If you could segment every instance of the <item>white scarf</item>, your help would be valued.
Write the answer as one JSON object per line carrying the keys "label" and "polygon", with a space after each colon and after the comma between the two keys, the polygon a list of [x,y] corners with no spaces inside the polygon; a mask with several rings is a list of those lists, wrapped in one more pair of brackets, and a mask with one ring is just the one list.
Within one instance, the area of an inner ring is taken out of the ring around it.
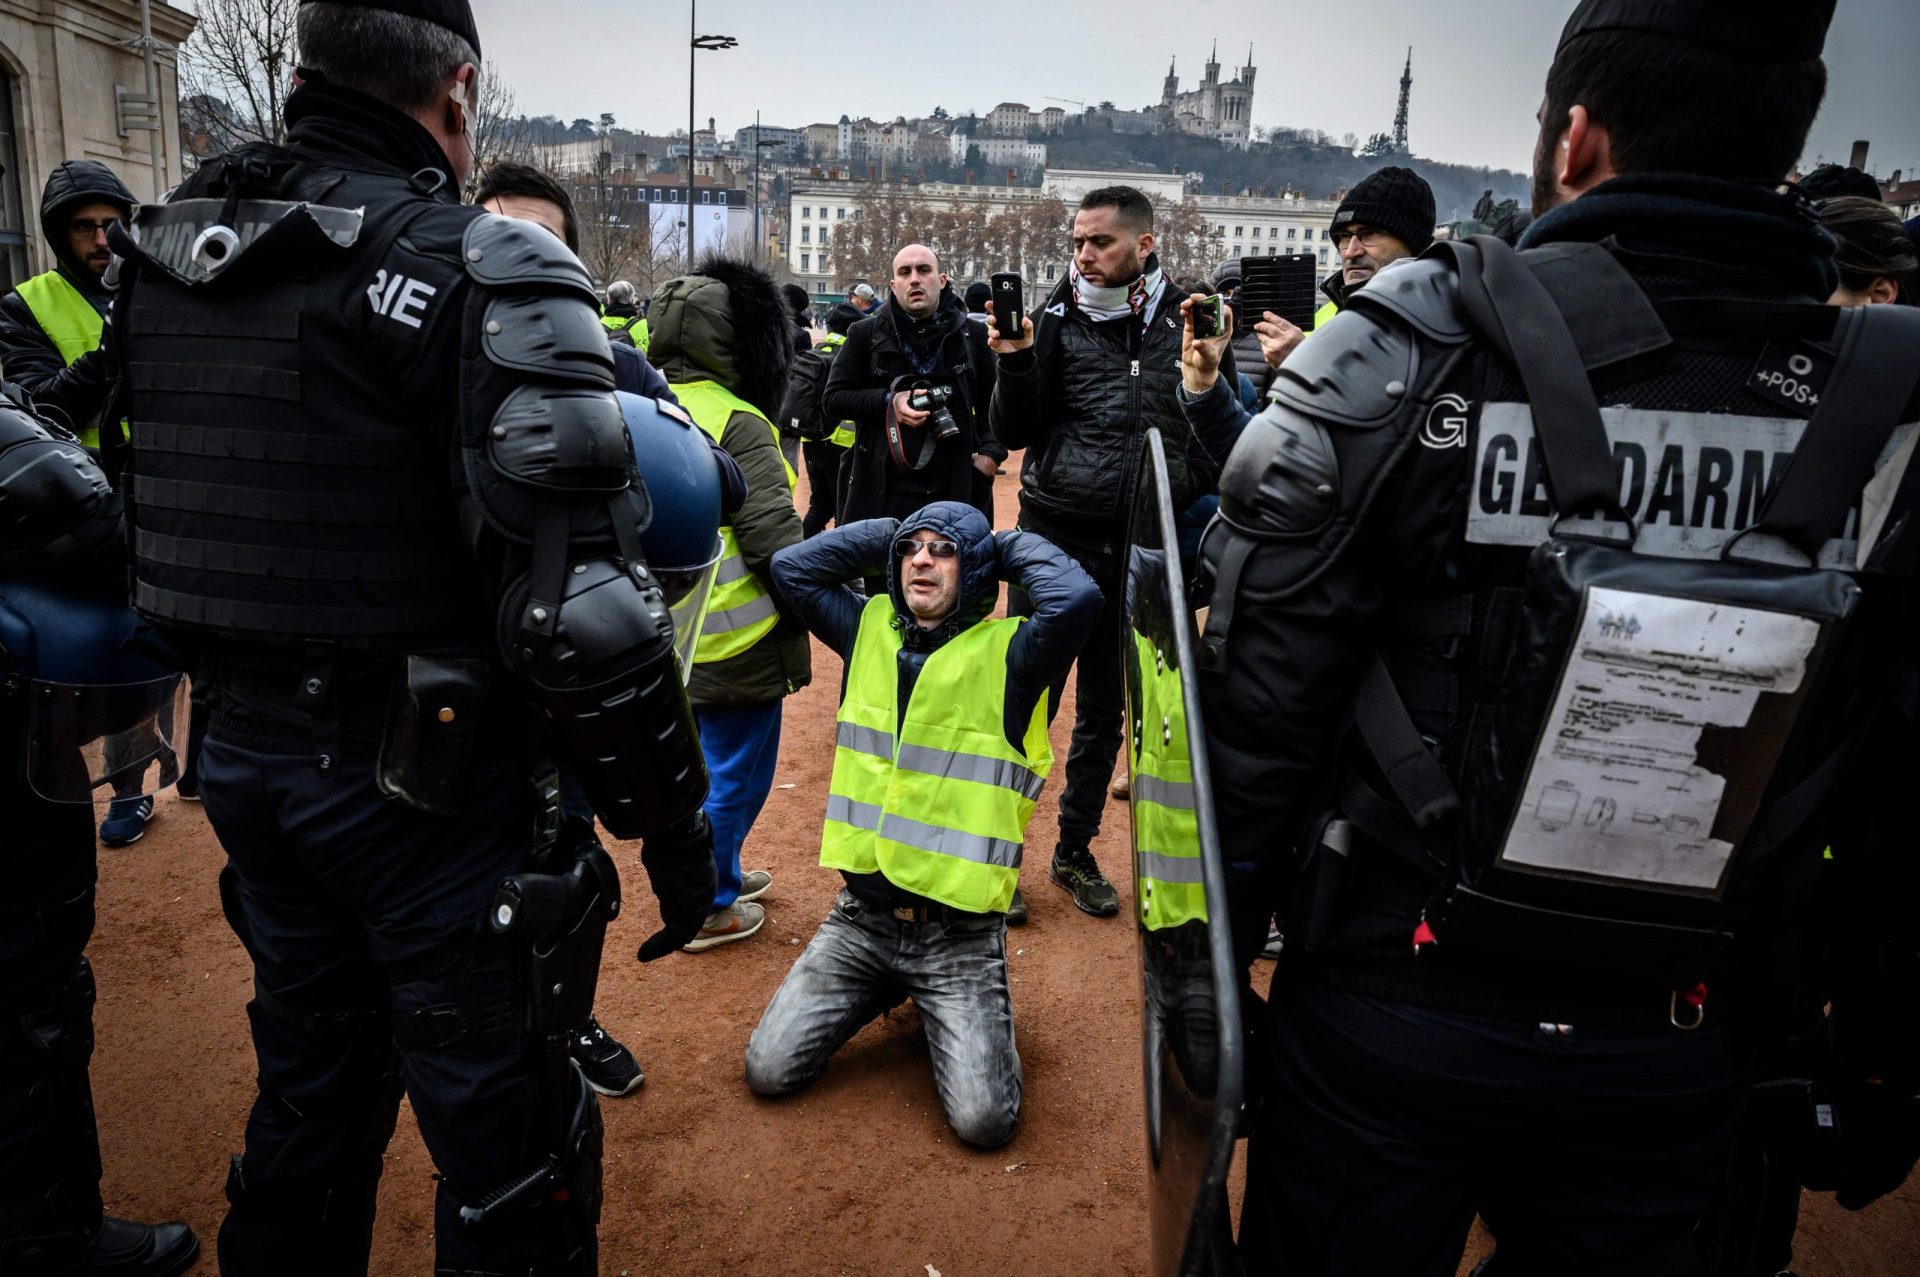
{"label": "white scarf", "polygon": [[1138,317],[1143,326],[1149,322],[1160,301],[1166,282],[1156,254],[1149,254],[1143,274],[1125,285],[1114,287],[1092,284],[1082,276],[1076,264],[1070,267],[1070,283],[1075,304],[1083,313],[1096,322],[1119,319],[1130,313]]}

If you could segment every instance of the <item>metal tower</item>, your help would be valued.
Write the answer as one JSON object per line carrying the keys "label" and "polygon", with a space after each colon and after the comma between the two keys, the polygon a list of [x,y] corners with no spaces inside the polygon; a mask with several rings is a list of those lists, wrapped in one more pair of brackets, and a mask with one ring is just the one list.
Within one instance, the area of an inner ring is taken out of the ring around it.
{"label": "metal tower", "polygon": [[1393,128],[1393,145],[1395,153],[1404,155],[1409,153],[1407,136],[1409,100],[1411,83],[1411,50],[1409,46],[1406,63],[1400,83],[1398,106]]}

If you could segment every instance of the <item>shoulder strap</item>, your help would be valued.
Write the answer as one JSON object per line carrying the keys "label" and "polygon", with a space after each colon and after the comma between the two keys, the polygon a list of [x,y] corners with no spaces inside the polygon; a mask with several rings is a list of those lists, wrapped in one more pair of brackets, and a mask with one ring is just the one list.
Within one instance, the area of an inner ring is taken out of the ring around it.
{"label": "shoulder strap", "polygon": [[1440,241],[1434,250],[1452,257],[1458,269],[1461,299],[1470,323],[1518,372],[1527,394],[1556,509],[1562,516],[1604,512],[1626,522],[1619,504],[1618,481],[1586,365],[1563,314],[1548,291],[1507,244],[1490,236],[1475,236],[1465,241]]}
{"label": "shoulder strap", "polygon": [[1813,561],[1853,505],[1920,384],[1920,316],[1903,307],[1867,306],[1841,310],[1835,329],[1836,362],[1813,415],[1781,479],[1748,533],[1766,531],[1787,541]]}

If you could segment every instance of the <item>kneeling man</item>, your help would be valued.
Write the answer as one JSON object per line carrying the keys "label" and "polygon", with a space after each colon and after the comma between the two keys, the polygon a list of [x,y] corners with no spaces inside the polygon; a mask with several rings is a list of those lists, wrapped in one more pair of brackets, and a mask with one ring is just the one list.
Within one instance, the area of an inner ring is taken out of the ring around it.
{"label": "kneeling man", "polygon": [[[959,1138],[989,1148],[1006,1142],[1017,1126],[1022,1087],[1005,953],[1006,912],[1013,896],[1026,828],[1053,758],[1046,738],[1048,686],[1062,677],[1102,613],[1099,589],[1070,557],[1031,532],[994,532],[972,505],[942,500],[905,520],[862,520],[781,550],[772,558],[772,578],[811,631],[846,661],[820,863],[843,872],[847,886],[770,1003],[747,1046],[746,1079],[760,1095],[787,1094],[818,1077],[832,1053],[879,1013],[910,997],[920,1009],[943,1110]],[[992,620],[1002,578],[1024,589],[1034,604],[1033,617]],[[863,599],[849,584],[885,574],[887,596]]]}

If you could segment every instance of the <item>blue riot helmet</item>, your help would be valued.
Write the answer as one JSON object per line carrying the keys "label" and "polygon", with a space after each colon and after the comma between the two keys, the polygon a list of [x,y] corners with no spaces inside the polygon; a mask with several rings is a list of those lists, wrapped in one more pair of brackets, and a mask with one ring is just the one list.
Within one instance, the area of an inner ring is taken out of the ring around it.
{"label": "blue riot helmet", "polygon": [[[142,621],[124,600],[19,578],[0,578],[0,688],[6,700],[23,706],[27,781],[36,794],[53,802],[101,803],[163,787],[177,776],[176,726],[183,734],[188,720],[183,674],[160,663],[163,651],[142,629]],[[17,718],[5,730],[19,730]]]}
{"label": "blue riot helmet", "polygon": [[669,404],[625,392],[616,392],[641,476],[645,482],[654,513],[642,539],[649,569],[662,585],[672,610],[676,645],[684,678],[688,675],[722,549],[720,538],[722,484],[719,469],[706,436],[684,412]]}

